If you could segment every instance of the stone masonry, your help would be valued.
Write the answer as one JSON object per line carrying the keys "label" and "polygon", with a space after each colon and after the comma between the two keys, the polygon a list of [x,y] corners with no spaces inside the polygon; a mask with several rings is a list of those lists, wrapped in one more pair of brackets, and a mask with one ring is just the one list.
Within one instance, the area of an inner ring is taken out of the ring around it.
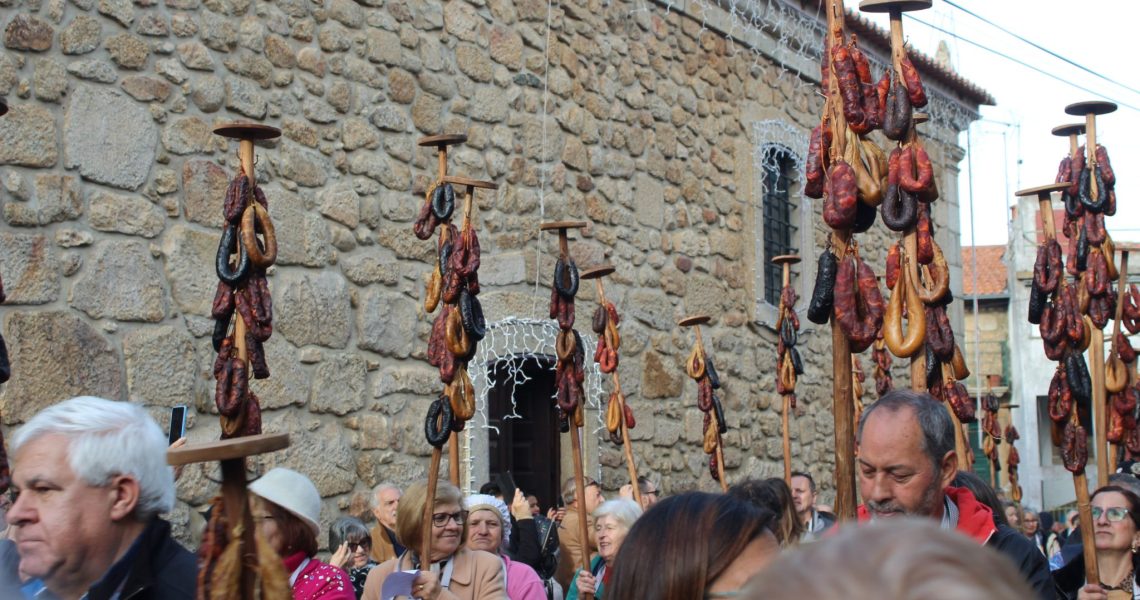
{"label": "stone masonry", "polygon": [[[265,431],[292,433],[290,449],[255,460],[255,471],[283,464],[310,475],[325,498],[325,523],[343,512],[362,513],[369,487],[383,480],[407,482],[425,475],[428,452],[421,420],[440,383],[424,357],[430,324],[421,302],[435,247],[412,236],[411,224],[435,169],[435,154],[414,144],[424,134],[466,132],[470,140],[451,154],[451,172],[500,183],[499,193],[480,195],[475,212],[484,254],[484,306],[488,320],[544,313],[554,239],[537,233],[539,221],[569,218],[592,222],[574,251],[580,266],[608,260],[618,267],[606,290],[624,316],[620,377],[641,423],[633,432],[638,467],[668,491],[712,487],[702,451],[695,385],[682,373],[692,334],[673,325],[682,314],[713,314],[704,336],[726,383],[722,397],[728,417],[726,461],[730,481],[780,474],[780,419],[774,379],[776,337],[761,313],[760,191],[751,123],[778,118],[807,136],[822,110],[815,86],[748,52],[735,53],[725,36],[686,14],[639,0],[449,0],[1,0],[0,91],[12,109],[0,122],[0,266],[9,300],[0,310],[14,377],[0,391],[0,413],[7,433],[43,407],[79,393],[145,404],[165,427],[169,406],[189,404],[191,442],[216,439],[220,432],[213,397],[210,305],[223,190],[237,168],[236,143],[211,135],[213,126],[242,119],[281,127],[283,138],[258,148],[257,172],[279,234],[280,262],[269,272],[278,326],[266,349],[273,378],[252,383],[265,408]],[[795,467],[811,469],[830,498],[833,442],[829,332],[805,320],[800,345],[806,365],[793,424]],[[944,130],[928,142],[943,193],[934,216],[948,257],[957,257],[957,130]],[[171,517],[181,538],[190,542],[202,523],[195,513],[217,490],[217,466],[188,466],[179,481],[179,506]],[[608,447],[586,461],[614,491],[626,476],[618,452]],[[878,225],[863,237],[863,255],[881,268],[889,232]],[[796,269],[803,316],[814,275],[814,259]],[[592,286],[581,286],[579,324],[594,308]],[[808,211],[803,222],[821,248],[827,231]],[[972,110],[952,89],[930,85]]]}

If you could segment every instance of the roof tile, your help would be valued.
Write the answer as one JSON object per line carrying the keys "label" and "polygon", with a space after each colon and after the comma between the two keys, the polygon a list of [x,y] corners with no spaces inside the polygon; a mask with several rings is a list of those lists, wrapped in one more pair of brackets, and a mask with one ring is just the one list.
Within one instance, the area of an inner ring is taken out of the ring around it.
{"label": "roof tile", "polygon": [[[1005,245],[962,247],[963,282],[963,296],[990,296],[1003,294],[1007,293],[1007,267],[1003,260],[1006,249]],[[972,252],[977,249],[977,266],[976,289],[973,267],[974,261]]]}

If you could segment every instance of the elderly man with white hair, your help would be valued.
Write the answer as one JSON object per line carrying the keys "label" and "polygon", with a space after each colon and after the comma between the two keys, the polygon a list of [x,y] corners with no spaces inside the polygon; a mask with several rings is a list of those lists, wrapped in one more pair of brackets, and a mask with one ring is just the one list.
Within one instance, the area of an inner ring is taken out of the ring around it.
{"label": "elderly man with white hair", "polygon": [[42,410],[17,431],[11,442],[13,489],[18,495],[7,516],[20,557],[19,569],[22,575],[41,580],[47,589],[36,598],[83,600],[188,600],[195,597],[196,557],[171,538],[169,524],[158,516],[173,509],[175,497],[173,471],[165,462],[167,437],[145,410],[134,404],[80,396]]}
{"label": "elderly man with white hair", "polygon": [[371,558],[379,564],[403,554],[405,547],[399,543],[395,534],[396,524],[396,515],[402,492],[400,488],[391,482],[382,482],[373,489],[370,500],[371,510],[377,521],[377,525],[373,527],[370,534],[372,542]]}

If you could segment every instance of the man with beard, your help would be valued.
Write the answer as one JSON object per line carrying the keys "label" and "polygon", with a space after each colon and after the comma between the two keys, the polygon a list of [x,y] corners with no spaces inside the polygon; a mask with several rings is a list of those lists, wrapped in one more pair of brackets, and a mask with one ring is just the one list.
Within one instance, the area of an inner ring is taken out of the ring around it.
{"label": "man with beard", "polygon": [[859,486],[864,505],[859,507],[859,521],[876,520],[906,515],[930,518],[940,522],[942,528],[955,530],[1005,555],[1013,561],[1039,598],[1053,600],[1056,594],[1045,558],[1026,537],[1005,525],[996,525],[990,508],[980,502],[965,488],[949,487],[958,469],[953,423],[946,408],[926,393],[895,389],[865,409],[859,424],[857,458]]}

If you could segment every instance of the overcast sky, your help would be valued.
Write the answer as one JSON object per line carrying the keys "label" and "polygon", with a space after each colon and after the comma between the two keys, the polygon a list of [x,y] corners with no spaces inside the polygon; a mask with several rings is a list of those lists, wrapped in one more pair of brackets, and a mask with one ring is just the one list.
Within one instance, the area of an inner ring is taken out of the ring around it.
{"label": "overcast sky", "polygon": [[[974,122],[970,136],[973,172],[974,233],[977,245],[1004,244],[1008,241],[1008,207],[1016,202],[1013,191],[1053,182],[1060,159],[1068,152],[1068,140],[1049,133],[1057,125],[1083,121],[1064,112],[1066,104],[1089,100],[1115,100],[1120,106],[1117,112],[1097,118],[1097,141],[1108,149],[1117,178],[1118,213],[1105,221],[1115,240],[1140,241],[1140,210],[1134,192],[1140,188],[1127,166],[1140,164],[1140,144],[1126,144],[1128,132],[1140,133],[1140,111],[1122,104],[1140,107],[1140,94],[1113,84],[1055,58],[939,0],[934,0],[934,8],[904,15],[904,34],[917,49],[933,56],[940,40],[949,43],[954,69],[995,96],[998,105],[981,108],[982,120]],[[1140,90],[1140,71],[1126,41],[1138,39],[1129,14],[1136,7],[1132,0],[999,0],[954,0],[955,4],[1125,86]],[[970,179],[969,163],[963,159],[959,189],[963,246],[971,244]],[[917,20],[937,26],[1060,77],[1066,84],[924,25]],[[887,15],[869,14],[869,18],[884,28],[890,28]],[[857,9],[859,0],[844,0],[849,7]],[[966,148],[966,134],[959,141]]]}

